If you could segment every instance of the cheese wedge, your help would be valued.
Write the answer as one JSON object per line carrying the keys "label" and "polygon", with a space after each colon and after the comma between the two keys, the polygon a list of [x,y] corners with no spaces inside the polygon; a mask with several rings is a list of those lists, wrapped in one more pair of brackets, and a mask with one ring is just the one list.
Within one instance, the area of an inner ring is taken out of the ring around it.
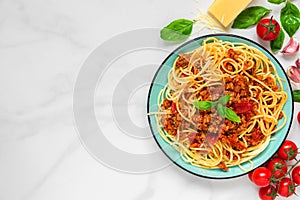
{"label": "cheese wedge", "polygon": [[213,4],[209,7],[208,12],[211,15],[217,19],[224,27],[228,27],[234,19],[238,16],[241,11],[243,11],[252,0],[215,0]]}

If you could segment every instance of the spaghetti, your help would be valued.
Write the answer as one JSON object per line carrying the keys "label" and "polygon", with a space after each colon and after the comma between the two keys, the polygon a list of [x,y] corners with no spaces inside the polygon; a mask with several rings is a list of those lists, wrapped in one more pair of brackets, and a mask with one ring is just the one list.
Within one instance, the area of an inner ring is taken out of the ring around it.
{"label": "spaghetti", "polygon": [[[279,77],[273,64],[262,52],[255,48],[242,43],[233,43],[213,38],[209,38],[203,41],[202,46],[188,53],[180,53],[168,75],[168,83],[161,91],[158,98],[159,111],[155,115],[159,133],[164,140],[177,149],[183,160],[193,165],[205,168],[220,168],[226,171],[229,167],[238,165],[243,168],[240,164],[251,160],[265,149],[271,140],[271,136],[283,127],[286,122],[286,116],[283,111],[283,107],[288,97],[283,88],[282,81]],[[204,101],[216,102],[224,95],[229,95],[231,99],[225,104],[240,117],[240,122],[234,122],[221,116],[215,106],[208,110],[200,110],[192,103]],[[278,119],[284,120],[278,128]]]}

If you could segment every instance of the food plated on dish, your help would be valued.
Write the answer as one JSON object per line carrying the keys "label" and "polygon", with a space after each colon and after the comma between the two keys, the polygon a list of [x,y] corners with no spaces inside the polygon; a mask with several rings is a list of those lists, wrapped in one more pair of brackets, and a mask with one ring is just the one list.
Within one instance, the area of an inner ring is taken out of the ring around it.
{"label": "food plated on dish", "polygon": [[156,141],[166,155],[180,167],[194,174],[210,178],[226,178],[235,177],[246,173],[266,162],[276,151],[287,136],[291,123],[293,109],[291,89],[283,69],[278,62],[269,52],[259,45],[245,38],[239,36],[223,34],[217,34],[200,37],[186,43],[177,49],[164,61],[154,77],[149,93],[148,103],[149,123]]}

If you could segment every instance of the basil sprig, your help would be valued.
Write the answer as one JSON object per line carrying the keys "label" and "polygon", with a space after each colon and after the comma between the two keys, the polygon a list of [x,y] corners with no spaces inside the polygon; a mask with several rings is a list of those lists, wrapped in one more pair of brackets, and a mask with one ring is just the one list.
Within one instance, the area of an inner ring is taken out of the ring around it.
{"label": "basil sprig", "polygon": [[193,21],[186,19],[178,19],[173,21],[162,29],[161,29],[160,33],[160,37],[164,40],[171,41],[181,41],[187,39],[191,34],[193,27],[194,21]]}
{"label": "basil sprig", "polygon": [[222,117],[225,118],[226,114],[226,110],[225,109],[226,107],[221,104],[218,104],[217,106],[217,110],[218,114]]}
{"label": "basil sprig", "polygon": [[233,23],[232,28],[239,29],[245,29],[251,26],[256,24],[266,15],[271,12],[271,10],[261,6],[252,6],[254,7],[249,7],[242,11],[236,18]]}
{"label": "basil sprig", "polygon": [[275,4],[280,4],[286,1],[287,0],[268,0],[268,2]]}
{"label": "basil sprig", "polygon": [[285,7],[284,7],[281,9],[280,18],[281,23],[283,28],[288,34],[291,38],[294,35],[299,28],[300,24],[300,14],[299,10],[296,5],[288,1],[287,0]]}
{"label": "basil sprig", "polygon": [[227,107],[226,106],[226,105],[230,99],[230,95],[226,95],[221,97],[216,101],[196,101],[192,102],[195,107],[200,110],[209,110],[213,108],[214,107],[216,107],[218,113],[221,117],[226,118],[234,122],[240,123],[241,121],[239,116],[231,109]]}
{"label": "basil sprig", "polygon": [[224,106],[225,110],[225,117],[230,120],[234,122],[240,123],[241,122],[240,118],[233,110],[229,108]]}
{"label": "basil sprig", "polygon": [[216,102],[208,101],[196,101],[192,103],[194,104],[193,105],[200,110],[209,110],[213,108],[214,106],[215,108]]}
{"label": "basil sprig", "polygon": [[223,105],[227,104],[230,99],[230,95],[226,95],[221,97],[217,100],[218,103]]}
{"label": "basil sprig", "polygon": [[284,32],[281,27],[280,31],[279,36],[270,42],[270,46],[273,53],[275,53],[279,51],[282,47],[284,42],[285,36]]}

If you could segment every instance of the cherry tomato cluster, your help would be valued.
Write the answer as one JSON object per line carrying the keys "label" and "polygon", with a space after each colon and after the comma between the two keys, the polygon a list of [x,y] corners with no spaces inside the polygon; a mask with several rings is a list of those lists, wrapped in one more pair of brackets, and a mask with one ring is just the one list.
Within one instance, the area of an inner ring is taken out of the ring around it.
{"label": "cherry tomato cluster", "polygon": [[[300,185],[300,165],[298,165],[300,162],[296,157],[298,153],[298,149],[295,143],[287,139],[282,145],[278,151],[276,156],[270,159],[265,166],[260,167],[254,170],[248,174],[249,179],[257,186],[260,187],[259,192],[259,196],[261,200],[273,200],[279,195],[283,197],[287,197],[291,196],[295,193],[296,187]],[[295,159],[295,162],[291,161]]]}

